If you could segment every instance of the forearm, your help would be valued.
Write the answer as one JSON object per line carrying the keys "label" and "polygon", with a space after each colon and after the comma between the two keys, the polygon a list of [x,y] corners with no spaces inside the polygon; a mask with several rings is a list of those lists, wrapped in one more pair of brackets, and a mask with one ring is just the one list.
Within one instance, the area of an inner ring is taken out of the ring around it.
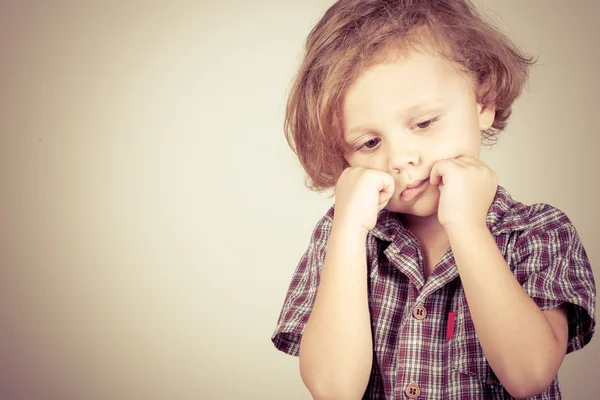
{"label": "forearm", "polygon": [[365,233],[337,227],[334,223],[328,242],[327,250],[316,299],[309,319],[304,330],[300,348],[300,368],[303,381],[315,399],[353,398],[360,399],[364,393],[368,382],[372,365],[372,341],[369,309],[368,304]]}
{"label": "forearm", "polygon": [[508,267],[497,246],[495,240],[485,226],[475,229],[460,229],[448,231],[450,242],[476,331],[483,350],[490,365],[500,380],[511,394],[515,395],[528,393],[548,385],[562,360],[557,350],[557,341],[551,326],[543,312],[525,292]]}

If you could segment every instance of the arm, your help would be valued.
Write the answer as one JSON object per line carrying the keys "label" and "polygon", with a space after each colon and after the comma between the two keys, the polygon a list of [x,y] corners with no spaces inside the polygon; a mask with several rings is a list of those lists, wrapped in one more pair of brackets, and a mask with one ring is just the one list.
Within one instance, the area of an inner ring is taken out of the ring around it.
{"label": "arm", "polygon": [[336,201],[333,221],[315,302],[301,340],[300,349],[300,367],[302,379],[315,399],[338,399],[349,400],[362,398],[369,381],[373,357],[370,314],[368,302],[368,292],[366,258],[366,234],[375,226],[379,211],[385,207],[394,192],[394,178],[380,171],[357,168],[348,168],[341,175],[336,186]]}
{"label": "arm", "polygon": [[485,225],[465,225],[446,229],[448,234],[475,328],[483,350],[490,365],[501,382],[512,396],[520,398],[533,396],[543,391],[554,379],[566,353],[568,334],[565,304],[551,311],[542,311],[525,292],[508,267],[499,250],[494,239]]}
{"label": "arm", "polygon": [[365,248],[366,232],[361,229],[347,229],[334,223],[330,234],[318,291],[313,308],[302,337],[300,348],[300,370],[303,381],[315,399],[360,399],[364,393],[368,383],[372,364],[372,342],[367,285],[366,252]]}

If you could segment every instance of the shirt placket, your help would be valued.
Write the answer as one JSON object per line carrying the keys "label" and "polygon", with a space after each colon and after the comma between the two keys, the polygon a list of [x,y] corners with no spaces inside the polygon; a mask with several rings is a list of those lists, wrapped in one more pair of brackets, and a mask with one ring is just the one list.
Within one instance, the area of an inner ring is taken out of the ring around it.
{"label": "shirt placket", "polygon": [[401,245],[392,245],[386,251],[386,255],[391,263],[408,278],[408,295],[404,302],[404,314],[401,320],[400,332],[396,346],[394,378],[392,394],[394,399],[419,398],[422,393],[418,383],[418,377],[420,370],[423,345],[423,331],[422,322],[427,316],[427,310],[423,305],[416,302],[424,282],[424,278],[419,263],[419,250],[415,243],[405,242]]}
{"label": "shirt placket", "polygon": [[426,339],[423,334],[423,322],[427,317],[427,308],[422,304],[416,303],[415,290],[410,290],[410,301],[407,307],[402,327],[402,334],[398,336],[402,343],[398,343],[398,348],[402,350],[398,352],[396,365],[403,367],[398,367],[396,375],[395,394],[395,399],[405,399],[403,398],[416,399],[420,397],[422,390],[419,384],[420,379],[420,374],[423,373],[422,364],[424,341]]}
{"label": "shirt placket", "polygon": [[[400,249],[392,247],[390,251],[395,251],[395,256],[389,255],[390,261],[405,275],[409,278],[409,288],[400,329],[401,333],[398,337],[399,342],[397,344],[395,378],[393,394],[395,399],[418,399],[427,397],[421,386],[422,380],[420,374],[427,373],[428,365],[433,361],[425,359],[424,350],[431,338],[426,336],[424,327],[433,314],[430,313],[432,307],[436,307],[426,300],[435,292],[453,280],[458,276],[451,251],[447,252],[440,262],[438,270],[425,282],[423,274],[422,257],[418,245],[407,245]],[[435,355],[427,355],[431,357]]]}

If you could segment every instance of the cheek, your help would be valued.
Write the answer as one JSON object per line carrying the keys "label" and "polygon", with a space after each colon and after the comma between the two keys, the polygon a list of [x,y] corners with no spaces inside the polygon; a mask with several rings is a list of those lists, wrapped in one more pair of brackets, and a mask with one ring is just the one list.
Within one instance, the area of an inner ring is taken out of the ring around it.
{"label": "cheek", "polygon": [[353,167],[358,167],[362,166],[361,163],[361,158],[356,155],[350,155],[345,157],[346,163],[348,166]]}
{"label": "cheek", "polygon": [[356,153],[351,152],[347,152],[343,155],[347,165],[351,166],[349,167],[354,167],[359,166],[360,158],[361,157],[358,157]]}
{"label": "cheek", "polygon": [[347,164],[351,167],[360,167],[370,169],[384,169],[385,165],[384,159],[380,152],[373,154],[364,154],[356,153],[350,156],[345,157]]}
{"label": "cheek", "polygon": [[474,130],[465,140],[465,143],[463,147],[463,155],[473,158],[478,159],[480,155],[481,147],[481,134],[478,130]]}
{"label": "cheek", "polygon": [[445,140],[435,144],[429,153],[430,157],[434,160],[449,159],[458,156],[460,150],[463,146],[455,140]]}
{"label": "cheek", "polygon": [[438,159],[446,159],[455,158],[462,155],[474,158],[478,157],[480,153],[481,141],[481,136],[477,114],[471,111],[471,106],[455,114],[448,118],[448,123],[445,127],[446,129],[440,140],[432,151]]}
{"label": "cheek", "polygon": [[479,156],[480,148],[480,134],[478,131],[472,132],[467,132],[463,131],[436,143],[431,148],[429,152],[430,158],[435,160],[455,158],[461,156],[466,156],[476,158]]}

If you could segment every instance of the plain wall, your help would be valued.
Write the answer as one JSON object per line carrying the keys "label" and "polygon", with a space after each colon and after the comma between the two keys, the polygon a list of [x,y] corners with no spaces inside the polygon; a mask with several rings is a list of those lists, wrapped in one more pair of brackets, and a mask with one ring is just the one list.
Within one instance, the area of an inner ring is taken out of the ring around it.
{"label": "plain wall", "polygon": [[[304,38],[332,1],[326,0],[280,1],[212,1],[186,2],[99,2],[1,1],[0,12],[0,399],[29,399],[151,400],[156,399],[310,399],[298,373],[298,359],[277,352],[270,340],[291,276],[308,243],[313,227],[333,201],[326,196],[309,192],[303,185],[303,173],[284,140],[282,125],[286,94],[299,61]],[[597,147],[599,143],[597,125],[600,85],[597,76],[600,2],[552,0],[487,0],[479,3],[521,47],[541,58],[499,144],[482,155],[514,198],[528,204],[542,201],[564,210],[578,229],[597,277],[600,273]],[[559,373],[565,399],[593,399],[600,393],[600,341],[596,338],[583,350],[568,356]]]}

